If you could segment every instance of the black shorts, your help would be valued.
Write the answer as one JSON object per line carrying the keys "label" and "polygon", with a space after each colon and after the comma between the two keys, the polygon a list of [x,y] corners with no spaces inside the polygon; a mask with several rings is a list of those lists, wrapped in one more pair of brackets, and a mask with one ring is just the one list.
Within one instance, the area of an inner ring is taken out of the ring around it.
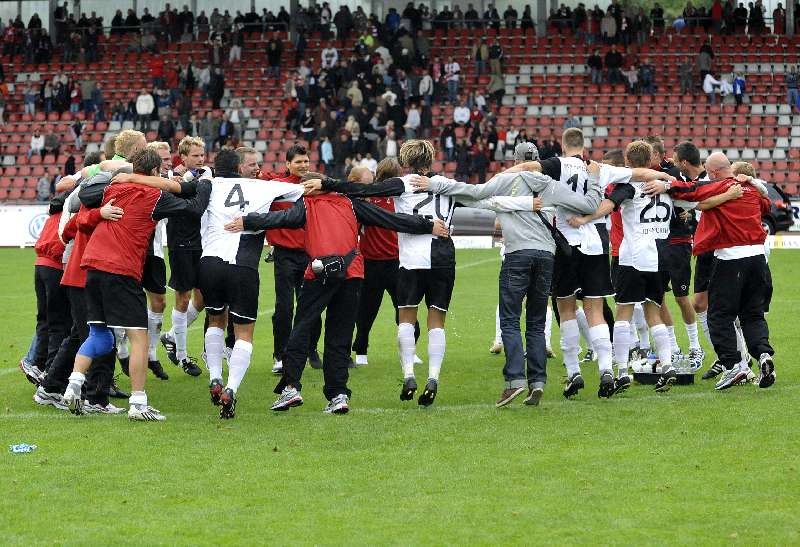
{"label": "black shorts", "polygon": [[714,264],[716,259],[712,251],[698,255],[696,258],[694,276],[694,294],[708,291],[710,279]]}
{"label": "black shorts", "polygon": [[87,307],[87,323],[103,324],[111,328],[142,329],[147,329],[147,308],[145,294],[140,283],[132,277],[95,270],[88,270],[86,280],[85,295]]}
{"label": "black shorts", "polygon": [[413,269],[406,269],[401,267],[399,270],[397,288],[397,302],[398,308],[418,307],[424,297],[427,308],[432,307],[445,312],[448,310],[454,286],[455,276],[455,268]]}
{"label": "black shorts", "polygon": [[637,270],[630,266],[620,265],[616,277],[616,303],[620,305],[641,303],[646,301],[650,301],[660,306],[664,296],[664,291],[660,272],[645,272]]}
{"label": "black shorts", "polygon": [[198,272],[200,259],[202,255],[202,250],[194,250],[170,249],[169,254],[170,272],[169,287],[178,292],[187,292],[199,287],[198,280]]}
{"label": "black shorts", "polygon": [[232,322],[239,324],[248,324],[256,321],[258,310],[259,286],[259,275],[257,270],[251,268],[229,264],[216,257],[203,257],[200,262],[198,280],[205,304],[205,308],[210,315],[218,315],[224,312],[227,306]]}
{"label": "black shorts", "polygon": [[142,285],[145,290],[151,293],[162,295],[166,293],[166,268],[164,259],[154,255],[148,255],[146,258],[143,271]]}
{"label": "black shorts", "polygon": [[553,282],[556,298],[564,298],[578,295],[578,292],[584,298],[599,298],[614,295],[611,277],[609,258],[607,253],[596,255],[586,255],[579,251],[577,246],[573,246],[572,256],[568,257],[558,251],[556,255]]}
{"label": "black shorts", "polygon": [[691,279],[691,265],[692,247],[690,243],[676,244],[669,244],[665,241],[659,248],[659,269],[661,273],[663,286],[665,292],[670,291],[670,284],[675,297],[683,297],[688,296]]}

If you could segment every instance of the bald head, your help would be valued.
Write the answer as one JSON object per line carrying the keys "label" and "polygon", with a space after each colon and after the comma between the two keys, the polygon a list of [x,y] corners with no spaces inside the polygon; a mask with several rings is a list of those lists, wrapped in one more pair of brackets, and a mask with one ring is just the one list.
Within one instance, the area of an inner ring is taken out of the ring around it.
{"label": "bald head", "polygon": [[373,182],[373,175],[371,171],[366,167],[360,166],[354,166],[351,170],[348,176],[348,182],[360,183],[365,184],[369,184]]}
{"label": "bald head", "polygon": [[708,156],[705,162],[705,168],[708,175],[711,180],[716,180],[731,177],[733,176],[730,162],[723,152],[714,152]]}

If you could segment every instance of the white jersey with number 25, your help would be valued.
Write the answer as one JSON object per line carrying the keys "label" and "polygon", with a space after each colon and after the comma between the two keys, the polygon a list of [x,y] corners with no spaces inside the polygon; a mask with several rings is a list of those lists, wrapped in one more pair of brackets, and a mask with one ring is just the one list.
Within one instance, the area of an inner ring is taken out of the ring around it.
{"label": "white jersey with number 25", "polygon": [[620,265],[630,266],[639,271],[654,272],[658,271],[658,253],[656,240],[668,238],[673,206],[672,200],[668,194],[647,195],[643,191],[643,183],[637,182],[629,182],[635,191],[634,198],[623,201],[620,207],[623,224],[624,237],[620,247],[619,258]]}

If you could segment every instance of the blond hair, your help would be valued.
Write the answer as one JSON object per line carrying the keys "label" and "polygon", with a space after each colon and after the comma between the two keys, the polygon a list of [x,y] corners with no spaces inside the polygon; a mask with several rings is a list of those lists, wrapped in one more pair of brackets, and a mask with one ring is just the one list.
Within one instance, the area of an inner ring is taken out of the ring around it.
{"label": "blond hair", "polygon": [[105,158],[110,160],[115,155],[116,151],[116,143],[115,145],[116,135],[115,137],[110,138],[104,143],[103,147],[103,151]]}
{"label": "blond hair", "polygon": [[584,136],[582,130],[577,128],[569,128],[564,131],[562,135],[562,143],[565,148],[576,149],[584,147]]}
{"label": "blond hair", "polygon": [[[127,159],[143,149],[146,145],[145,135],[141,132],[136,130],[127,129],[120,132],[114,140],[115,154],[123,157]],[[140,144],[144,141],[144,145]]]}
{"label": "blond hair", "polygon": [[653,149],[650,144],[642,140],[639,140],[629,143],[625,150],[625,157],[627,166],[633,168],[647,168],[651,165],[651,161],[653,154]]}
{"label": "blond hair", "polygon": [[178,146],[178,153],[182,156],[188,155],[192,146],[199,146],[205,150],[205,143],[202,138],[190,136],[185,136],[180,142]]}
{"label": "blond hair", "polygon": [[429,171],[433,162],[435,154],[435,150],[433,145],[429,140],[409,139],[400,148],[398,159],[401,166],[417,173],[424,174],[424,172]]}
{"label": "blond hair", "polygon": [[154,141],[147,144],[147,148],[157,151],[160,150],[165,150],[169,153],[171,150],[169,143],[162,141]]}
{"label": "blond hair", "polygon": [[757,177],[756,176],[756,172],[754,168],[750,163],[743,161],[737,161],[732,164],[731,168],[734,175],[742,174],[747,175],[753,178]]}
{"label": "blond hair", "polygon": [[666,152],[663,141],[661,137],[657,135],[647,135],[642,140],[647,143],[651,145],[654,151],[659,155],[664,156]]}
{"label": "blond hair", "polygon": [[387,179],[400,176],[403,169],[395,157],[386,157],[377,164],[375,180],[380,182]]}

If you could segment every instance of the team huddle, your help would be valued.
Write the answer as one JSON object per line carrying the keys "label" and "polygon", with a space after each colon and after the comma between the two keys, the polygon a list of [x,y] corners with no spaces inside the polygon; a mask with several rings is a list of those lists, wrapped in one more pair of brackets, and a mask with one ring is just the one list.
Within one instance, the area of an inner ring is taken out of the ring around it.
{"label": "team huddle", "polygon": [[[628,389],[642,361],[658,376],[655,391],[666,392],[676,383],[683,362],[692,373],[704,366],[697,325],[708,337],[718,357],[702,377],[721,377],[715,388],[726,389],[754,378],[750,357],[757,359],[759,388],[774,384],[775,370],[765,317],[772,292],[761,214],[769,205],[766,186],[746,163],[731,164],[722,153],[711,154],[701,166],[698,149],[688,142],[677,145],[669,162],[660,139],[651,137],[606,155],[601,163],[584,161],[583,133],[568,128],[561,139],[565,156],[539,161],[535,144],[522,142],[515,151],[516,164],[481,186],[463,183],[430,172],[437,152],[429,141],[407,140],[395,158],[381,160],[375,173],[355,166],[343,182],[309,171],[309,153],[297,144],[286,153],[286,174],[261,174],[255,149],[220,150],[212,168],[205,166],[204,141],[188,136],[178,144],[179,165],[174,166],[168,143],[147,143],[142,132],[123,130],[102,155],[88,156],[84,169],[63,179],[36,249],[37,330],[29,353],[19,366],[36,387],[33,401],[77,414],[126,412],[110,403],[109,396],[129,397],[129,419],[161,422],[166,416],[150,404],[145,389],[148,368],[158,378],[168,378],[156,355],[160,343],[171,361],[192,377],[203,373],[187,350],[188,328],[205,312],[203,359],[209,373],[209,395],[223,420],[235,417],[238,391],[251,363],[260,284],[258,268],[266,240],[273,247],[266,260],[274,262],[273,373],[280,375],[271,409],[282,412],[303,404],[302,377],[306,364],[323,369],[326,413],[349,412],[349,368],[368,364],[368,336],[386,291],[394,304],[402,385],[399,399],[430,407],[437,397],[446,347],[445,322],[455,283],[455,248],[449,236],[456,206],[493,210],[504,233],[503,262],[499,282],[498,337],[492,351],[505,350],[504,387],[496,406],[505,406],[527,391],[525,404],[538,405],[547,379],[549,300],[554,299],[567,378],[563,393],[569,399],[586,386],[580,370],[581,333],[600,370],[599,397],[611,397]],[[425,299],[429,372],[420,391],[415,373],[420,325],[418,310]],[[681,353],[664,296],[670,285],[681,311],[689,341],[688,354]],[[161,333],[167,285],[175,291],[171,331]],[[117,388],[113,373],[116,360],[131,382],[130,395]],[[689,299],[692,254],[696,255],[693,303]],[[162,233],[166,232],[170,277],[167,283]],[[519,327],[524,304],[526,319],[525,344]],[[322,357],[317,350],[325,314]],[[651,336],[656,350],[647,362]],[[616,299],[616,311],[608,307],[607,297]]]}

